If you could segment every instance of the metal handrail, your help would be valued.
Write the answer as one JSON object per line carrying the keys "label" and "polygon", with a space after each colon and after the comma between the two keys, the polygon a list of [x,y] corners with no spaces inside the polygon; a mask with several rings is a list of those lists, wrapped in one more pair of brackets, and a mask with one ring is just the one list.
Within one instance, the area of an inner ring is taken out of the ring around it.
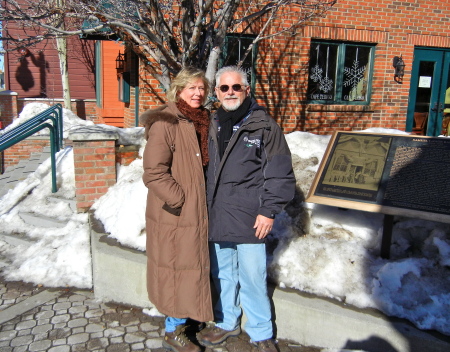
{"label": "metal handrail", "polygon": [[[49,119],[52,120],[57,132],[55,136],[59,148],[62,148],[63,134],[62,127],[62,108],[61,104],[56,104],[14,128],[6,132],[0,136],[0,144],[8,140],[12,140],[19,139],[19,136],[27,130]],[[52,116],[56,114],[56,117]],[[61,120],[61,123],[58,121]]]}
{"label": "metal handrail", "polygon": [[[61,104],[57,104],[49,108],[23,123],[1,135],[0,136],[0,152],[5,150],[10,147],[31,136],[37,132],[45,128],[49,128],[50,134],[51,164],[52,180],[52,193],[57,192],[56,175],[56,165],[55,154],[62,148],[63,138],[63,123],[62,108]],[[48,120],[52,120],[53,124],[46,122]]]}

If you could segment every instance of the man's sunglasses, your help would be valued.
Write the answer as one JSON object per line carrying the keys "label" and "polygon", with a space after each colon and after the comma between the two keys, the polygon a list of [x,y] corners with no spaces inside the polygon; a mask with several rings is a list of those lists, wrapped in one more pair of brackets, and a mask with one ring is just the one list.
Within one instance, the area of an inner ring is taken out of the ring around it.
{"label": "man's sunglasses", "polygon": [[[246,86],[245,85],[237,84],[233,84],[231,87],[233,91],[238,92],[242,92]],[[224,93],[229,91],[230,86],[228,85],[222,85],[218,87],[220,91]]]}

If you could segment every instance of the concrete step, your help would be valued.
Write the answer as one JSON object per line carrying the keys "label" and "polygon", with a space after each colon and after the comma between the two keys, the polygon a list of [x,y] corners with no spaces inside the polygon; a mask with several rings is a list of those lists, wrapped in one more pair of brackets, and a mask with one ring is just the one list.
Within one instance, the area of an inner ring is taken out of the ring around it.
{"label": "concrete step", "polygon": [[20,246],[20,245],[25,246],[29,246],[35,241],[24,234],[12,234],[0,233],[0,240],[14,246]]}
{"label": "concrete step", "polygon": [[[0,231],[0,242],[5,242],[10,245],[15,246],[13,247],[21,246],[24,248],[30,247],[29,246],[33,243],[33,239],[30,238],[23,234],[11,234],[1,233]],[[10,265],[10,260],[4,256],[0,254],[0,268]]]}
{"label": "concrete step", "polygon": [[39,166],[43,163],[49,158],[50,158],[50,151],[44,151],[41,153],[33,153],[27,161],[25,168],[22,171],[23,175],[26,177],[31,173],[35,172]]}
{"label": "concrete step", "polygon": [[4,196],[9,190],[15,188],[16,184],[20,181],[14,179],[12,180],[8,179],[1,182],[0,183],[0,197]]}
{"label": "concrete step", "polygon": [[0,175],[0,198],[4,195],[11,189],[15,187],[17,183],[27,178],[31,174],[36,171],[38,167],[50,157],[50,147],[45,147],[42,152],[35,152],[31,153],[29,159],[24,159],[19,161],[16,165],[8,167],[2,175]]}
{"label": "concrete step", "polygon": [[41,156],[41,153],[37,152],[33,152],[30,154],[29,161],[34,161],[38,162]]}
{"label": "concrete step", "polygon": [[3,177],[9,177],[14,168],[10,166],[6,168],[3,174],[0,175],[0,180]]}
{"label": "concrete step", "polygon": [[38,160],[29,160],[27,164],[23,170],[24,173],[28,173],[36,171],[36,170],[42,163]]}
{"label": "concrete step", "polygon": [[39,163],[41,164],[47,160],[51,156],[50,152],[48,153],[42,153],[39,159]]}
{"label": "concrete step", "polygon": [[5,182],[10,179],[10,173],[5,173],[1,175],[0,176],[0,183],[3,182]]}
{"label": "concrete step", "polygon": [[13,181],[22,180],[26,178],[26,176],[24,176],[24,171],[26,168],[28,163],[28,159],[26,160],[20,160],[13,168],[10,174],[10,178],[9,176],[10,181]]}
{"label": "concrete step", "polygon": [[50,217],[38,214],[22,212],[18,214],[22,220],[28,224],[36,227],[45,228],[61,228],[66,226],[67,225],[67,221],[63,221]]}
{"label": "concrete step", "polygon": [[77,203],[76,199],[69,199],[60,197],[53,195],[47,197],[47,201],[50,203],[57,203],[62,201],[68,203],[68,204],[70,208],[74,213],[77,212],[76,203]]}

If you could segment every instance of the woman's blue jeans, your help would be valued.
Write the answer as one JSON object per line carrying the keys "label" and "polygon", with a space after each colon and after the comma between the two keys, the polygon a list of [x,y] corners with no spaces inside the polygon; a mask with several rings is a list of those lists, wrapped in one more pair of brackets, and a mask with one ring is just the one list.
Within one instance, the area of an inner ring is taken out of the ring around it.
{"label": "woman's blue jeans", "polygon": [[211,272],[215,286],[219,294],[219,298],[214,310],[216,326],[229,331],[235,330],[240,324],[241,312],[241,306],[247,317],[245,330],[254,342],[274,337],[271,318],[271,307],[267,290],[266,253],[265,244],[240,244],[232,242],[210,242]]}
{"label": "woman's blue jeans", "polygon": [[176,318],[167,316],[165,320],[165,331],[166,333],[170,333],[175,331],[177,326],[179,325],[183,325],[186,323],[187,319],[185,318]]}

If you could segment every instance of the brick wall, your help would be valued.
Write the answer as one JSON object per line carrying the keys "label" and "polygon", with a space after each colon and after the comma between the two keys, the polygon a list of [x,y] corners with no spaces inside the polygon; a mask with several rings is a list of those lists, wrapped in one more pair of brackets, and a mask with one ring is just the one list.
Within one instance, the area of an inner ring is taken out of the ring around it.
{"label": "brick wall", "polygon": [[32,153],[41,152],[45,147],[50,146],[50,137],[48,136],[46,137],[30,137],[22,141],[3,151],[3,155],[4,169],[6,170],[8,167],[16,165],[20,160],[25,160],[29,158]]}
{"label": "brick wall", "polygon": [[[448,0],[429,1],[431,0],[395,2],[385,0],[377,1],[376,6],[371,2],[357,2],[350,0],[340,0],[325,16],[310,22],[306,26],[295,31],[288,31],[282,35],[258,44],[256,97],[259,102],[267,107],[286,132],[299,130],[322,134],[329,134],[336,130],[358,130],[373,127],[393,128],[401,130],[405,130],[414,48],[418,46],[437,48],[450,48],[450,22],[445,14],[448,7]],[[322,39],[336,41],[374,43],[376,47],[370,105],[364,106],[309,104],[305,97],[308,77],[310,43],[312,39]],[[402,85],[394,81],[393,57],[402,55],[406,65],[405,76]],[[288,16],[282,20],[285,26],[292,22]]]}
{"label": "brick wall", "polygon": [[[337,130],[358,130],[377,127],[405,130],[414,48],[418,46],[434,48],[450,48],[450,22],[445,14],[448,12],[448,0],[428,0],[395,2],[384,0],[373,2],[363,2],[351,0],[339,0],[336,4],[324,17],[320,17],[308,22],[306,26],[288,31],[281,35],[259,42],[256,69],[257,75],[255,93],[258,103],[265,105],[286,133],[297,130],[306,131],[319,134],[329,134]],[[306,99],[309,65],[310,42],[314,39],[321,39],[333,41],[373,43],[375,47],[375,54],[370,104],[362,106],[311,104]],[[165,94],[160,85],[149,73],[139,72],[144,79],[140,84],[139,108],[140,112],[161,104],[165,98]],[[393,57],[402,55],[406,65],[405,75],[402,85],[394,81]],[[298,8],[294,6],[275,24],[274,29],[285,29],[294,22],[299,15]],[[256,34],[257,24],[251,28]],[[134,116],[134,110],[129,112],[130,116]],[[130,104],[130,110],[135,107]]]}
{"label": "brick wall", "polygon": [[11,124],[14,118],[17,117],[17,93],[9,91],[2,91],[0,94],[0,122],[2,122],[2,128],[4,128]]}
{"label": "brick wall", "polygon": [[139,152],[140,146],[134,145],[130,145],[132,146],[120,146],[116,147],[115,156],[116,154],[116,163],[122,165],[126,166],[128,165],[139,157]]}

